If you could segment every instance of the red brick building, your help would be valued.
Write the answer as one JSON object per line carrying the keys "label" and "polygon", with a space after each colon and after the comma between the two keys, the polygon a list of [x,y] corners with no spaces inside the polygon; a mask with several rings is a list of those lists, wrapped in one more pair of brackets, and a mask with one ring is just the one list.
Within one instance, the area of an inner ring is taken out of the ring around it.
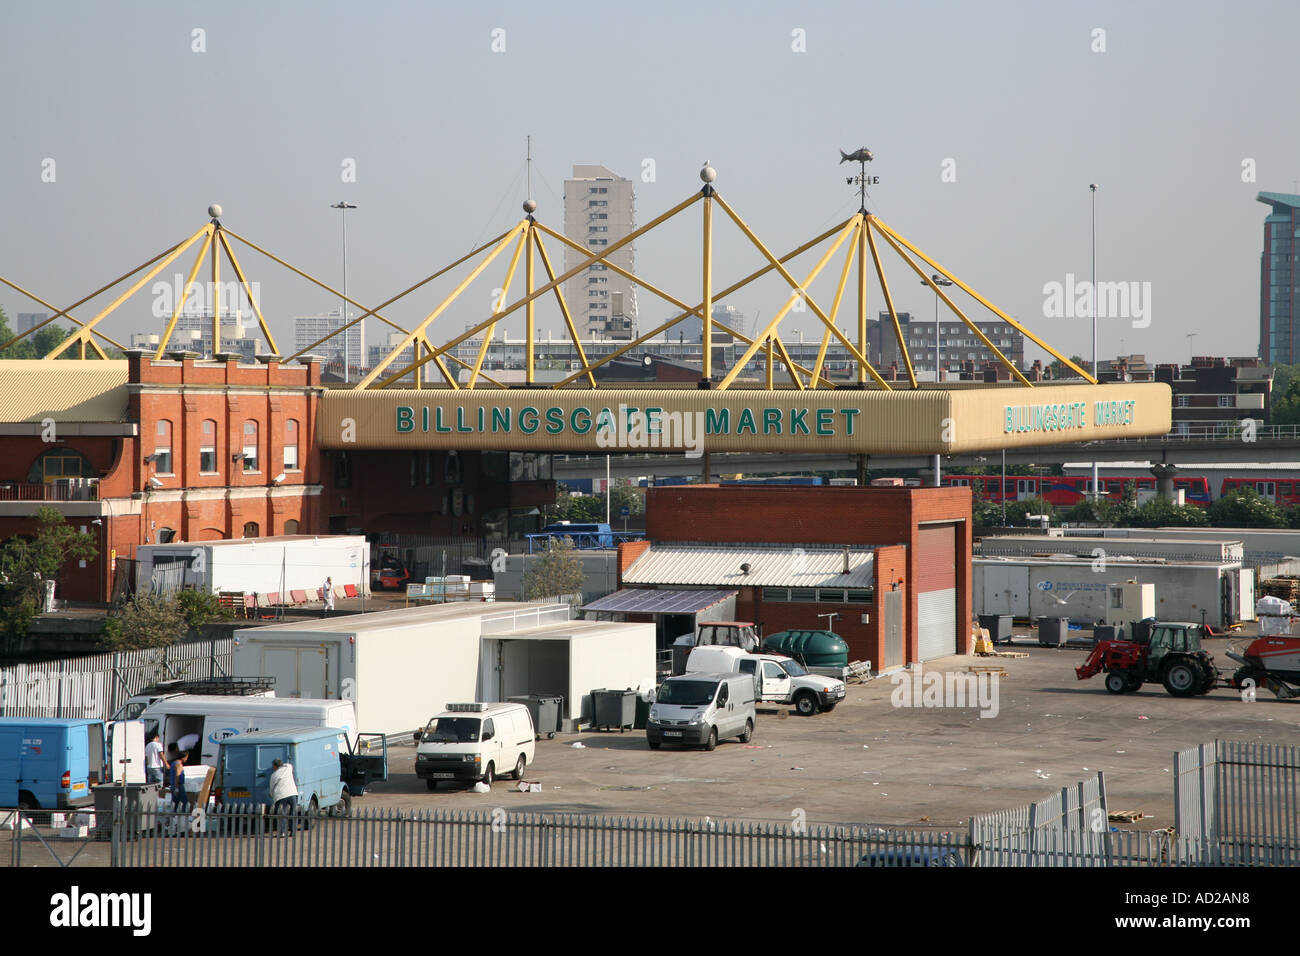
{"label": "red brick building", "polygon": [[658,542],[696,542],[703,548],[719,545],[764,545],[788,547],[874,548],[874,583],[869,602],[845,588],[799,587],[793,579],[789,588],[744,586],[736,577],[697,582],[709,586],[740,586],[736,616],[760,624],[765,634],[790,628],[818,628],[826,625],[822,614],[836,613],[832,628],[846,640],[855,659],[870,659],[878,669],[966,651],[971,619],[971,499],[969,489],[776,486],[697,486],[654,488],[647,490],[647,536],[650,541],[620,547],[620,576]]}
{"label": "red brick building", "polygon": [[321,393],[320,366],[194,359],[155,361],[134,351],[126,361],[0,361],[0,540],[35,531],[34,511],[50,506],[96,539],[100,557],[64,568],[57,596],[74,601],[105,602],[141,544],[294,534],[385,532],[479,538],[523,530],[528,513],[555,501],[548,456],[516,453],[405,451],[321,452],[316,443],[317,412]]}

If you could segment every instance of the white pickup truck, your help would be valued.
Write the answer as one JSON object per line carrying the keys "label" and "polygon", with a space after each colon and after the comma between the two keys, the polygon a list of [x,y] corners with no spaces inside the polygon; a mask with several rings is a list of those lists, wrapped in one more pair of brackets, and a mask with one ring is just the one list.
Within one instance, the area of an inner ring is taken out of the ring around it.
{"label": "white pickup truck", "polygon": [[705,645],[692,650],[686,664],[686,672],[736,672],[754,675],[757,702],[763,703],[791,704],[800,715],[810,716],[820,711],[829,712],[846,696],[845,682],[836,678],[810,674],[797,662],[786,656],[758,653],[747,653],[739,647],[731,646]]}

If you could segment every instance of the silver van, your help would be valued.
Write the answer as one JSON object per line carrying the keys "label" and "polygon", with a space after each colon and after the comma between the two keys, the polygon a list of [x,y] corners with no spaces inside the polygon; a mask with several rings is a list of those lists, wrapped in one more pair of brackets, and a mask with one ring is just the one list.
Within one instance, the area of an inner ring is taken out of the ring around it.
{"label": "silver van", "polygon": [[665,742],[700,746],[712,752],[719,740],[735,737],[745,744],[751,739],[755,724],[755,682],[753,676],[734,673],[695,673],[669,678],[659,687],[647,721],[647,741],[650,749],[657,749]]}

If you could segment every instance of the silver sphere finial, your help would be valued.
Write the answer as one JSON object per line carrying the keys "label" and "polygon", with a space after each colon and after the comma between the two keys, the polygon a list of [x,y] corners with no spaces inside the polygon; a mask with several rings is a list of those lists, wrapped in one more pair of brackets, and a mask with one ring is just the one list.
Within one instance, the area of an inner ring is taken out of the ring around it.
{"label": "silver sphere finial", "polygon": [[222,214],[222,208],[219,204],[213,203],[208,208],[208,213],[211,217],[216,218],[220,217]]}
{"label": "silver sphere finial", "polygon": [[537,209],[538,205],[536,200],[530,198],[525,200],[522,206],[524,212],[531,215]]}
{"label": "silver sphere finial", "polygon": [[716,180],[717,175],[717,171],[706,161],[704,166],[701,170],[699,175],[702,181],[706,183],[711,183]]}

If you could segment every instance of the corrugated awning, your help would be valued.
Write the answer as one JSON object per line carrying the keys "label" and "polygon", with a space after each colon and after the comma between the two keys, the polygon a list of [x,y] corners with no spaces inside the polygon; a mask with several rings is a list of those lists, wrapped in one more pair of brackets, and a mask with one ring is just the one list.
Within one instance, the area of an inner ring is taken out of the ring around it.
{"label": "corrugated awning", "polygon": [[39,422],[47,418],[59,422],[123,422],[128,412],[128,363],[124,360],[4,360],[0,361],[0,423]]}
{"label": "corrugated awning", "polygon": [[809,545],[797,546],[732,545],[724,547],[685,543],[663,544],[656,543],[622,574],[623,583],[638,585],[681,585],[814,588],[869,588],[874,586],[874,549]]}
{"label": "corrugated awning", "polygon": [[737,591],[729,590],[622,589],[584,606],[581,610],[606,613],[671,614],[689,614],[698,613],[737,595]]}

